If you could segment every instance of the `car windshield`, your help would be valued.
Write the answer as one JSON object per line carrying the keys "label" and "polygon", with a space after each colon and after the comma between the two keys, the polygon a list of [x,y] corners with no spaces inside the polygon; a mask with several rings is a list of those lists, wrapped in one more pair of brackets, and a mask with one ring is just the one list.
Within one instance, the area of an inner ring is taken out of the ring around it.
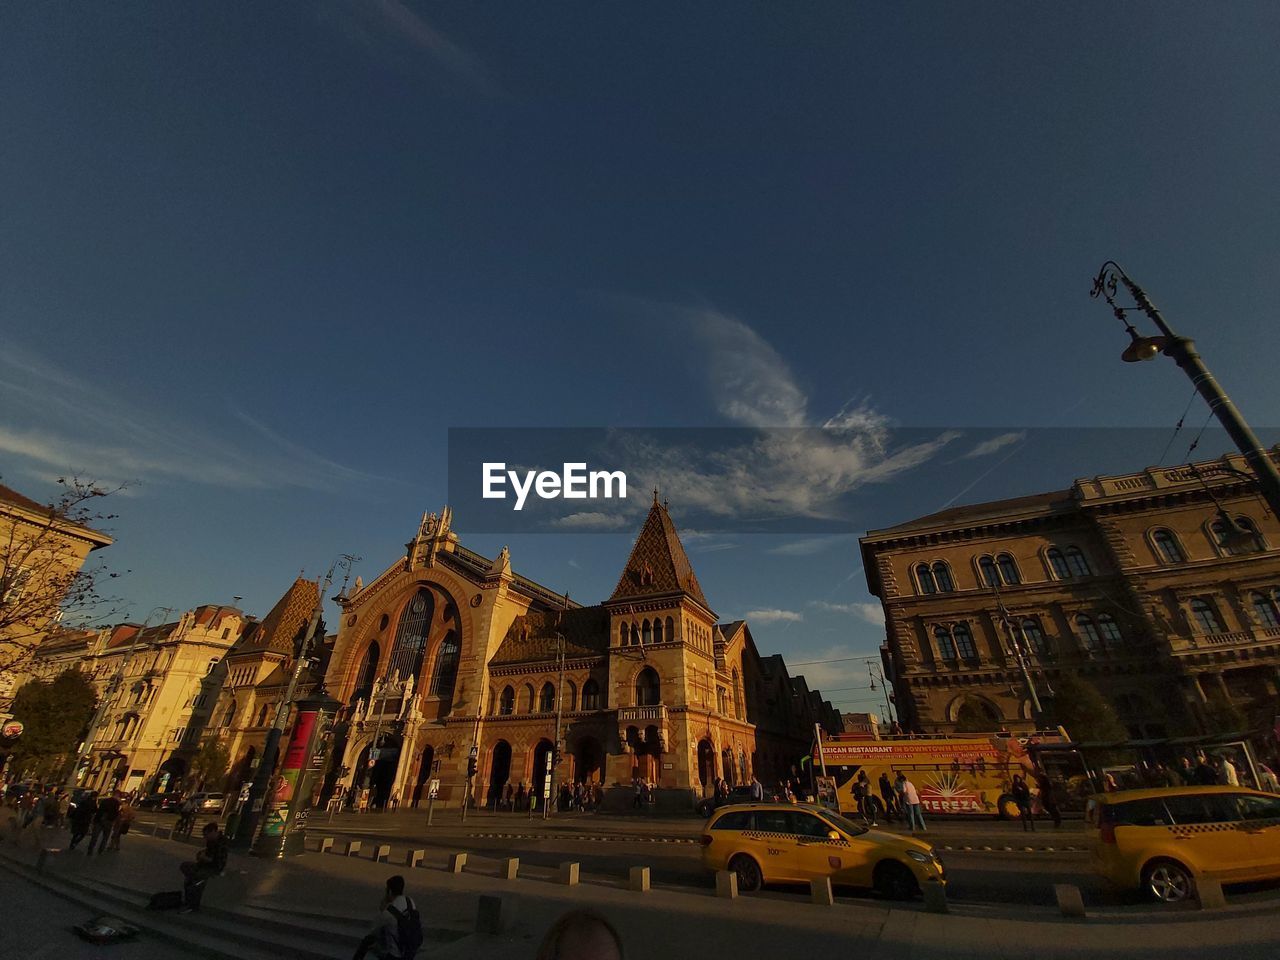
{"label": "car windshield", "polygon": [[821,815],[842,831],[850,835],[855,836],[863,834],[867,832],[869,828],[865,825],[856,823],[840,815],[825,811]]}

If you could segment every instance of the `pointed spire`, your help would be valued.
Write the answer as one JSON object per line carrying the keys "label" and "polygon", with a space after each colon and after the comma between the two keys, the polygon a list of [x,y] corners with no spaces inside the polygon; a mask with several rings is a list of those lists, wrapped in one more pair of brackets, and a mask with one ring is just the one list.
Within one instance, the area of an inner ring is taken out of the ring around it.
{"label": "pointed spire", "polygon": [[680,593],[686,594],[704,607],[708,605],[668,511],[658,500],[658,493],[655,488],[654,502],[636,540],[623,572],[610,600],[628,599],[636,597]]}

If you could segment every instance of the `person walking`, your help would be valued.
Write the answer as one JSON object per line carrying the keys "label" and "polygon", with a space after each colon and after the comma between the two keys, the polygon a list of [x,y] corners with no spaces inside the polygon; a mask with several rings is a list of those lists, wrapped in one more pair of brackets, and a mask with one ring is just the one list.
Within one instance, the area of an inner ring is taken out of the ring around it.
{"label": "person walking", "polygon": [[220,875],[226,868],[228,853],[228,844],[217,823],[211,822],[206,824],[202,832],[204,843],[203,848],[198,852],[195,860],[182,863],[179,868],[184,878],[183,897],[183,905],[180,912],[187,913],[198,910],[203,896],[205,886],[210,878]]}
{"label": "person walking", "polygon": [[1062,818],[1060,809],[1058,805],[1053,783],[1047,772],[1041,769],[1037,769],[1034,774],[1039,795],[1040,807],[1051,817],[1055,830],[1061,826]]}
{"label": "person walking", "polygon": [[78,803],[69,810],[68,817],[71,835],[69,849],[73,851],[89,832],[96,816],[97,808],[96,796],[90,792],[82,795]]}
{"label": "person walking", "polygon": [[895,801],[896,797],[893,785],[887,773],[882,771],[878,780],[878,786],[883,803],[886,820],[890,822],[894,820],[897,813]]}
{"label": "person walking", "polygon": [[872,826],[877,826],[877,816],[875,798],[873,788],[865,770],[859,772],[855,788],[855,796],[859,798],[859,810],[864,819]]}
{"label": "person walking", "polygon": [[121,805],[117,791],[113,791],[99,803],[93,821],[87,854],[94,855],[96,846],[98,854],[105,851],[120,812]]}
{"label": "person walking", "polygon": [[759,781],[758,777],[753,774],[752,780],[750,786],[750,796],[753,802],[763,802],[765,798],[763,784]]}
{"label": "person walking", "polygon": [[521,781],[518,786],[515,795],[516,810],[525,811],[526,791],[523,781]]}
{"label": "person walking", "polygon": [[1228,755],[1224,754],[1219,758],[1218,775],[1218,784],[1225,785],[1236,787],[1240,786],[1238,772]]}
{"label": "person walking", "polygon": [[360,942],[353,956],[353,960],[361,960],[368,955],[380,958],[398,958],[408,960],[415,956],[422,942],[421,920],[415,904],[405,893],[405,879],[397,874],[387,880],[377,919],[372,929]]}
{"label": "person walking", "polygon": [[899,772],[898,777],[902,799],[902,803],[910,832],[914,834],[918,825],[920,831],[927,832],[923,814],[923,807],[916,787],[908,777],[903,772]]}
{"label": "person walking", "polygon": [[122,802],[111,833],[108,849],[115,851],[119,851],[122,834],[128,833],[136,817],[136,810],[132,801],[127,799]]}
{"label": "person walking", "polygon": [[632,784],[633,794],[633,801],[632,805],[633,809],[642,809],[642,788],[639,776],[633,778]]}
{"label": "person walking", "polygon": [[1018,808],[1020,820],[1023,826],[1024,832],[1036,830],[1032,816],[1032,801],[1030,789],[1023,777],[1015,774],[1012,779],[1010,794]]}

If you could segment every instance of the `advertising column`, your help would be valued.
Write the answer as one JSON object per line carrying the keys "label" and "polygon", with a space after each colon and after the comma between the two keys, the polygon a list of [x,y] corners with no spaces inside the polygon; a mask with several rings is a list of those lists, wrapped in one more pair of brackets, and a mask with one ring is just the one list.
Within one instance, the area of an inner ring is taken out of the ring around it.
{"label": "advertising column", "polygon": [[324,736],[331,724],[337,702],[326,696],[299,700],[297,707],[298,712],[282,762],[269,787],[261,835],[253,850],[255,855],[274,858],[303,853],[306,820],[311,806],[311,793],[318,772],[324,765]]}

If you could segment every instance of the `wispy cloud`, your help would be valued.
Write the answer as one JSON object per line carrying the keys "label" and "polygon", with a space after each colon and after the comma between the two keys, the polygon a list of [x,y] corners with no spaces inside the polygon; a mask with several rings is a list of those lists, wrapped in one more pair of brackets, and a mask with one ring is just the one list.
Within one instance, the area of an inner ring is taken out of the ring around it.
{"label": "wispy cloud", "polygon": [[979,443],[966,453],[962,455],[962,459],[971,459],[989,455],[996,452],[1005,447],[1022,441],[1026,436],[1026,431],[1019,431],[1001,434]]}
{"label": "wispy cloud", "polygon": [[821,611],[855,616],[869,623],[882,627],[886,623],[883,608],[879,603],[867,602],[841,603],[833,603],[825,601],[812,601],[811,606]]}
{"label": "wispy cloud", "polygon": [[399,44],[425,55],[430,61],[479,92],[494,95],[501,93],[501,89],[478,56],[447,36],[425,17],[400,0],[335,0],[326,10],[327,17],[337,24],[348,38],[369,48],[374,54],[387,53],[387,44]]}
{"label": "wispy cloud", "polygon": [[757,624],[802,622],[804,618],[802,613],[795,611],[773,608],[748,611],[744,617],[749,623],[753,622]]}
{"label": "wispy cloud", "polygon": [[829,535],[806,538],[791,541],[769,548],[766,552],[770,554],[784,556],[811,556],[826,550],[848,539],[837,535]]}
{"label": "wispy cloud", "polygon": [[72,375],[36,355],[11,346],[0,353],[0,452],[18,458],[30,473],[82,474],[104,482],[187,482],[227,488],[284,488],[333,489],[345,484],[379,479],[331,460],[291,440],[241,410],[229,406],[229,419],[215,430],[211,425],[183,422],[165,411],[140,408],[113,390]]}
{"label": "wispy cloud", "polygon": [[711,308],[692,312],[693,330],[708,346],[710,387],[719,412],[733,422],[753,427],[798,427],[808,425],[807,399],[786,362],[772,346],[742,321]]}
{"label": "wispy cloud", "polygon": [[631,522],[627,516],[600,512],[579,512],[551,520],[549,525],[566,530],[615,530],[630,526]]}

